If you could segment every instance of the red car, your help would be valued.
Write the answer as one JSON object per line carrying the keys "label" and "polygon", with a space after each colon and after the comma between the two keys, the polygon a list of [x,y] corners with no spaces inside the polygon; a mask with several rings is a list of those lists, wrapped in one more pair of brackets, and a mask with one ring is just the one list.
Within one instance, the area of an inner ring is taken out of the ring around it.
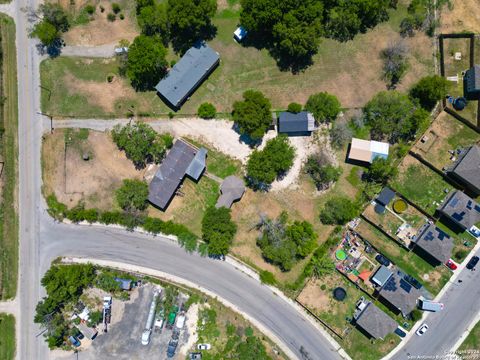
{"label": "red car", "polygon": [[456,270],[457,268],[457,266],[450,258],[445,265],[450,269],[452,270]]}

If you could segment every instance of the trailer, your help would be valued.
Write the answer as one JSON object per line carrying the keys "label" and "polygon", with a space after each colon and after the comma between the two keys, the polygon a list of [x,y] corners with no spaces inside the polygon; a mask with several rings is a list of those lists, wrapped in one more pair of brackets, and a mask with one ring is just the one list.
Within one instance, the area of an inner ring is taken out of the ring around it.
{"label": "trailer", "polygon": [[143,331],[141,339],[142,345],[148,345],[150,341],[150,337],[152,330],[153,323],[154,319],[157,300],[160,291],[156,290],[153,295],[153,298],[151,303],[150,308],[145,327],[144,331]]}

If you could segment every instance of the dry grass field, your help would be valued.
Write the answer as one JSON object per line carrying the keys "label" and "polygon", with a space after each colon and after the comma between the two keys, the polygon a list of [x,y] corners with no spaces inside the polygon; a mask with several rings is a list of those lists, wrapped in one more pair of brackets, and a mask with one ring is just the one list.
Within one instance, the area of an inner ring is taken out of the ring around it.
{"label": "dry grass field", "polygon": [[441,15],[441,25],[439,30],[443,33],[452,33],[469,32],[480,33],[480,14],[478,10],[478,0],[451,0],[453,6],[452,6],[451,10],[445,7]]}

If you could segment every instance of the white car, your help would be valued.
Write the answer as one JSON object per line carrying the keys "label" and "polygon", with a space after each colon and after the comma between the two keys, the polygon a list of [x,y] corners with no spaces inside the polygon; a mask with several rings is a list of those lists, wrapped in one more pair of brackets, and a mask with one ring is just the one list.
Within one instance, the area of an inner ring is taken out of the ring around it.
{"label": "white car", "polygon": [[128,47],[116,47],[114,50],[115,54],[123,54],[128,52]]}
{"label": "white car", "polygon": [[211,344],[205,343],[207,344],[198,344],[197,347],[198,350],[207,350],[211,349]]}
{"label": "white car", "polygon": [[416,334],[416,335],[421,336],[429,329],[428,325],[425,323],[423,324],[417,329]]}

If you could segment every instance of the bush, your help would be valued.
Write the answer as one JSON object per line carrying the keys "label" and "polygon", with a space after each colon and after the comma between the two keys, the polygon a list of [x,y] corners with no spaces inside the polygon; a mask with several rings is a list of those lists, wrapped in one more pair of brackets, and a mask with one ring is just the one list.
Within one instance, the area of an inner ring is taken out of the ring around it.
{"label": "bush", "polygon": [[119,16],[120,20],[124,20],[125,18],[125,16],[122,12]]}
{"label": "bush", "polygon": [[89,15],[93,15],[91,14],[95,13],[95,6],[90,4],[86,6],[85,5],[85,10]]}
{"label": "bush", "polygon": [[310,96],[305,106],[306,110],[312,113],[316,121],[320,123],[326,123],[333,122],[341,111],[341,105],[337,97],[326,92],[321,92]]}
{"label": "bush", "polygon": [[358,214],[359,209],[357,205],[349,199],[345,197],[341,196],[336,196],[327,201],[320,213],[320,220],[325,224],[332,225],[334,224],[343,225],[355,218]]}
{"label": "bush", "polygon": [[270,285],[274,285],[276,284],[276,280],[274,274],[270,272],[265,270],[261,270],[259,274],[260,278],[260,281],[264,284]]}
{"label": "bush", "polygon": [[88,324],[90,327],[94,327],[95,326],[101,322],[103,318],[103,313],[100,311],[94,311],[89,314],[89,319]]}
{"label": "bush", "polygon": [[454,259],[458,262],[460,262],[464,260],[467,256],[469,253],[469,251],[468,250],[460,249],[462,250],[457,250],[454,255]]}
{"label": "bush", "polygon": [[322,291],[325,291],[327,287],[326,286],[325,284],[322,284],[320,287]]}
{"label": "bush", "polygon": [[210,103],[206,102],[200,105],[197,112],[199,117],[203,118],[204,119],[211,119],[215,117],[216,115],[216,109],[214,105]]}
{"label": "bush", "polygon": [[61,221],[65,217],[68,210],[67,206],[64,204],[58,201],[54,193],[50,195],[48,195],[46,199],[48,210],[49,215],[56,219]]}
{"label": "bush", "polygon": [[333,147],[337,148],[337,149],[341,148],[347,144],[351,139],[353,135],[353,132],[345,122],[335,122],[332,127],[330,131],[330,141]]}
{"label": "bush", "polygon": [[411,319],[415,322],[419,321],[422,317],[422,312],[420,310],[416,309],[414,309],[410,314]]}
{"label": "bush", "polygon": [[294,102],[293,102],[288,105],[288,109],[287,110],[292,113],[298,113],[302,111],[302,105]]}
{"label": "bush", "polygon": [[148,185],[143,181],[132,179],[124,179],[121,187],[116,190],[116,199],[118,204],[123,210],[130,211],[141,210],[145,210],[148,205],[147,198],[148,200]]}
{"label": "bush", "polygon": [[112,6],[112,10],[114,14],[118,14],[121,10],[121,8],[119,4],[117,3],[112,3],[111,6]]}
{"label": "bush", "polygon": [[116,15],[113,13],[108,13],[107,16],[107,20],[111,22],[114,22],[116,19]]}
{"label": "bush", "polygon": [[320,152],[309,156],[305,165],[305,172],[311,177],[315,184],[317,190],[325,190],[329,188],[332,183],[337,181],[342,173],[342,168],[333,166],[329,158],[325,152]]}
{"label": "bush", "polygon": [[101,12],[102,14],[105,10],[105,9],[102,5],[99,6]]}
{"label": "bush", "polygon": [[177,61],[175,60],[171,60],[170,63],[170,67],[172,68],[176,65]]}

